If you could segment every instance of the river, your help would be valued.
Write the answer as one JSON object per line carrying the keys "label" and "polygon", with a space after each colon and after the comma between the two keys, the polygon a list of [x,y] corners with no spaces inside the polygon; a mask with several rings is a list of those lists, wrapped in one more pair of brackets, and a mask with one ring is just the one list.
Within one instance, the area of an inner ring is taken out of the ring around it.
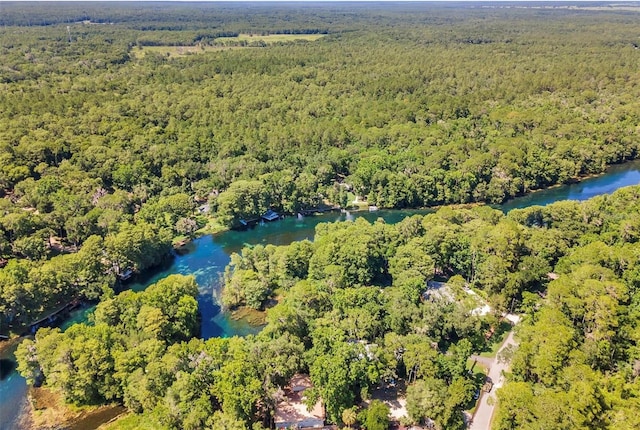
{"label": "river", "polygon": [[[171,274],[193,274],[201,290],[198,299],[202,320],[202,337],[206,339],[212,337],[222,337],[255,333],[260,330],[242,321],[232,320],[227,313],[221,312],[217,300],[220,290],[221,273],[229,262],[231,253],[238,252],[246,245],[266,244],[285,245],[295,241],[313,238],[316,225],[323,222],[332,222],[363,217],[371,221],[381,217],[389,224],[395,223],[410,215],[427,213],[431,210],[398,210],[370,212],[356,212],[349,215],[334,213],[302,218],[290,217],[275,222],[257,226],[250,231],[228,231],[215,235],[198,238],[188,245],[166,265],[136,280],[131,286],[132,290],[140,291],[158,280]],[[504,211],[536,205],[545,205],[562,200],[585,200],[598,195],[611,193],[621,187],[640,184],[640,161],[634,161],[610,167],[605,174],[573,184],[560,186],[532,193],[516,198],[496,207]],[[27,386],[23,379],[13,370],[0,384],[0,430],[14,429],[16,420],[26,399]],[[65,326],[85,320],[90,308],[74,313]]]}

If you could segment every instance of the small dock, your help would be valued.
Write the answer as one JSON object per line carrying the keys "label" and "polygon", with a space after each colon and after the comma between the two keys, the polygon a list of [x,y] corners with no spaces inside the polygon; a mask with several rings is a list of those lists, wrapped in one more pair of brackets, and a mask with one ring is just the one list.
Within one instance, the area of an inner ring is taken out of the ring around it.
{"label": "small dock", "polygon": [[81,302],[77,299],[53,311],[42,318],[32,323],[28,327],[28,332],[33,335],[39,328],[44,327],[50,327],[56,324],[61,316],[63,317],[73,310],[80,306]]}
{"label": "small dock", "polygon": [[270,222],[278,220],[282,218],[280,214],[270,209],[261,216],[249,219],[245,219],[243,218],[238,220],[238,225],[233,227],[234,229],[241,230],[247,229],[253,227],[259,223],[266,222]]}
{"label": "small dock", "polygon": [[261,218],[253,218],[251,219],[239,219],[237,224],[236,224],[231,228],[234,230],[245,230],[252,227],[256,225],[260,222]]}
{"label": "small dock", "polygon": [[313,208],[309,209],[305,209],[298,211],[299,214],[303,216],[307,216],[317,214],[322,214],[327,212],[340,211],[341,209],[340,207],[336,206],[325,206],[323,207]]}

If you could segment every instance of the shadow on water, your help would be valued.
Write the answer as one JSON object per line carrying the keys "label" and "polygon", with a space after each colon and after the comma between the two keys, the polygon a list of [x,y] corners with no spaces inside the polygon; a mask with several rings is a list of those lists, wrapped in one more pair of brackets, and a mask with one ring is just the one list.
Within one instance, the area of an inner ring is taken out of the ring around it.
{"label": "shadow on water", "polygon": [[[371,212],[365,211],[344,214],[332,213],[316,216],[300,217],[287,217],[282,220],[257,226],[249,231],[229,231],[199,238],[181,248],[159,266],[138,276],[125,286],[134,291],[141,291],[161,279],[172,274],[193,274],[199,286],[198,302],[202,320],[201,337],[205,339],[215,337],[243,336],[259,332],[262,328],[249,325],[245,320],[233,320],[228,313],[222,311],[217,299],[220,295],[221,275],[233,252],[239,252],[245,245],[285,245],[295,241],[313,238],[316,226],[321,223],[351,220],[361,217],[371,222],[382,217],[387,224],[394,224],[408,216],[428,214],[433,210],[399,210]],[[640,160],[610,167],[604,175],[587,179],[581,182],[537,192],[517,198],[497,207],[503,211],[537,205],[545,205],[562,200],[585,200],[596,195],[611,193],[619,188],[640,183]],[[5,379],[0,381],[0,430],[12,428],[12,423],[26,398],[26,382],[15,372],[15,368],[5,371]],[[71,318],[63,324],[63,329],[76,322],[86,322],[94,306],[73,312]]]}
{"label": "shadow on water", "polygon": [[228,333],[225,332],[224,327],[219,324],[215,321],[215,316],[221,312],[221,306],[214,299],[213,294],[207,294],[199,297],[198,302],[202,320],[201,329],[201,337],[205,339],[213,337],[227,337]]}
{"label": "shadow on water", "polygon": [[140,291],[159,280],[158,275],[159,273],[163,273],[170,271],[175,259],[180,257],[180,254],[172,252],[158,264],[152,268],[141,273],[137,273],[130,279],[122,283],[121,288],[124,290],[130,289],[134,291]]}
{"label": "shadow on water", "polygon": [[12,359],[0,358],[0,381],[2,381],[6,379],[16,368],[17,367],[17,363],[13,360]]}
{"label": "shadow on water", "polygon": [[493,206],[501,210],[505,213],[513,209],[520,209],[536,205],[545,206],[558,201],[566,200],[583,201],[599,195],[610,194],[623,187],[640,184],[640,159],[622,164],[609,167],[603,175],[588,178],[581,181],[570,184],[533,192],[524,196],[518,197],[508,201],[501,205]]}

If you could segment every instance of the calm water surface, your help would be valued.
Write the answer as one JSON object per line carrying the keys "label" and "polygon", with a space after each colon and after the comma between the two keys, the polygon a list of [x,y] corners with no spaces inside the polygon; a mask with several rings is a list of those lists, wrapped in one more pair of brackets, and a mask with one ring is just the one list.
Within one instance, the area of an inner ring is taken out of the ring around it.
{"label": "calm water surface", "polygon": [[[0,381],[0,429],[5,430],[13,430],[16,426],[16,422],[26,406],[27,398],[27,385],[25,380],[14,370],[2,375],[6,378]],[[15,366],[14,354],[17,344],[3,351],[0,355],[0,359],[4,361],[2,365]]]}
{"label": "calm water surface", "polygon": [[202,329],[201,336],[205,339],[212,337],[224,337],[236,335],[245,335],[258,332],[260,327],[251,326],[245,322],[232,320],[227,313],[221,313],[218,301],[221,285],[221,275],[233,252],[240,252],[244,246],[262,244],[285,245],[295,241],[313,238],[316,225],[322,222],[342,221],[361,216],[372,221],[382,216],[387,223],[395,223],[409,215],[419,213],[427,213],[427,210],[414,211],[383,211],[372,213],[366,212],[350,215],[335,213],[302,218],[288,217],[280,221],[259,225],[248,231],[228,231],[217,235],[198,238],[186,246],[182,254],[173,259],[169,265],[132,285],[133,290],[142,290],[152,283],[171,274],[190,274],[195,276],[200,289],[198,300],[202,319]]}
{"label": "calm water surface", "polygon": [[622,187],[640,184],[640,160],[630,162],[610,167],[605,174],[600,176],[589,178],[577,183],[534,192],[524,196],[513,199],[497,207],[505,213],[513,209],[519,209],[537,205],[544,206],[558,201],[567,200],[583,201],[599,195],[610,194]]}
{"label": "calm water surface", "polygon": [[[242,232],[230,231],[213,236],[207,236],[196,239],[166,265],[140,278],[130,286],[136,292],[171,274],[193,274],[201,290],[198,299],[202,320],[202,338],[206,338],[249,334],[258,332],[261,328],[251,326],[245,322],[232,320],[227,313],[222,313],[218,301],[221,284],[221,275],[233,252],[238,252],[246,245],[266,244],[285,245],[295,241],[313,238],[316,225],[323,222],[332,222],[361,217],[371,221],[381,217],[389,224],[396,223],[408,216],[416,214],[426,214],[430,210],[395,210],[397,211],[355,212],[348,215],[335,213],[303,218],[289,217],[283,220],[258,226],[251,230]],[[548,189],[517,198],[497,207],[504,211],[536,205],[545,205],[562,200],[585,200],[598,195],[611,193],[621,187],[640,184],[640,160],[612,167],[602,176],[587,179],[579,183]],[[0,383],[0,430],[14,429],[16,420],[25,401],[27,388],[24,380],[14,371]],[[76,322],[85,321],[92,308],[75,312],[64,328]]]}

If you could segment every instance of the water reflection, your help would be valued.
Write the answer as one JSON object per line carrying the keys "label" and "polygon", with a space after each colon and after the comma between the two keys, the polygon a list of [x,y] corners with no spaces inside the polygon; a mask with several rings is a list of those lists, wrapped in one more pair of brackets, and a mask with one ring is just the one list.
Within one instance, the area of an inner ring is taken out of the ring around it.
{"label": "water reflection", "polygon": [[496,207],[506,213],[513,209],[517,209],[524,208],[535,205],[545,206],[557,201],[568,200],[584,201],[596,196],[606,194],[610,194],[622,187],[640,184],[640,160],[610,167],[605,175],[589,178],[577,183],[553,188],[535,192],[509,201],[504,204]]}
{"label": "water reflection", "polygon": [[[230,231],[214,236],[208,236],[197,239],[185,247],[171,259],[155,270],[147,273],[129,286],[135,291],[140,291],[168,275],[177,273],[194,275],[199,286],[198,300],[202,319],[202,337],[206,339],[212,337],[223,337],[256,333],[259,329],[243,321],[235,321],[220,310],[219,300],[222,272],[230,260],[230,255],[241,250],[244,246],[262,244],[285,245],[295,241],[313,238],[318,223],[351,220],[362,217],[371,222],[382,217],[387,224],[396,223],[408,216],[429,213],[429,210],[403,210],[395,211],[328,213],[323,215],[306,217],[294,216],[278,221],[257,226],[248,232]],[[545,205],[562,200],[584,200],[602,194],[608,194],[624,186],[640,184],[640,160],[610,168],[606,174],[575,184],[548,189],[517,198],[497,207],[504,211],[536,205]],[[0,430],[12,429],[19,410],[26,400],[27,387],[24,379],[14,371],[9,371],[5,379],[0,382]],[[80,321],[86,321],[93,307],[75,311],[63,328]]]}

